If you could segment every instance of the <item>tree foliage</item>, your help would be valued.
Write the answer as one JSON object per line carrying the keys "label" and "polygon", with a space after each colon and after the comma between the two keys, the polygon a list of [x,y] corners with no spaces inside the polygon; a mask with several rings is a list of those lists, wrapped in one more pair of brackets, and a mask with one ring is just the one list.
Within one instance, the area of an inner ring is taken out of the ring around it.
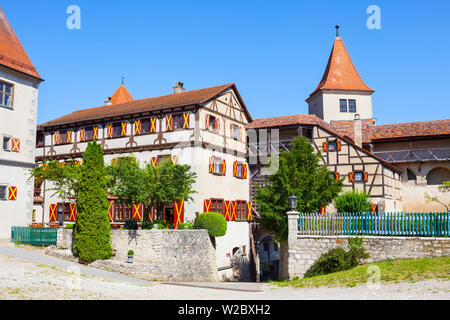
{"label": "tree foliage", "polygon": [[336,197],[334,201],[337,211],[343,213],[354,213],[371,212],[371,204],[368,192],[348,191]]}
{"label": "tree foliage", "polygon": [[[425,198],[427,202],[434,202],[444,206],[447,212],[450,212],[450,203],[447,203],[439,198],[438,196],[429,195],[428,193],[425,193]],[[450,181],[444,181],[438,188],[440,192],[445,193],[450,192]]]}
{"label": "tree foliage", "polygon": [[74,236],[73,253],[86,262],[110,258],[112,253],[112,248],[110,242],[110,224],[108,214],[108,204],[106,186],[106,172],[104,164],[103,151],[101,145],[94,141],[89,143],[83,156],[84,163],[82,167],[78,185],[77,204],[77,214],[76,223],[74,231]]}
{"label": "tree foliage", "polygon": [[320,165],[321,155],[314,150],[306,137],[299,137],[292,142],[292,146],[290,152],[285,151],[280,154],[279,159],[279,169],[275,174],[268,176],[268,183],[263,187],[256,185],[257,190],[257,194],[255,198],[261,218],[257,219],[260,223],[262,228],[270,232],[274,235],[276,241],[284,243],[287,239],[287,217],[286,212],[289,212],[288,197],[294,194],[298,199],[298,203],[297,210],[301,212],[314,212],[318,210],[322,207],[328,205],[341,190],[342,186],[342,181],[334,181],[325,165]]}
{"label": "tree foliage", "polygon": [[146,164],[144,168],[140,167],[139,162],[132,157],[121,157],[118,161],[107,168],[109,178],[108,185],[108,189],[110,193],[126,203],[143,203],[148,207],[152,207],[156,208],[157,212],[162,212],[165,204],[180,201],[184,199],[185,201],[192,200],[192,194],[195,193],[193,186],[196,180],[196,173],[191,171],[191,167],[188,165],[173,164],[170,159],[161,161],[157,166]]}

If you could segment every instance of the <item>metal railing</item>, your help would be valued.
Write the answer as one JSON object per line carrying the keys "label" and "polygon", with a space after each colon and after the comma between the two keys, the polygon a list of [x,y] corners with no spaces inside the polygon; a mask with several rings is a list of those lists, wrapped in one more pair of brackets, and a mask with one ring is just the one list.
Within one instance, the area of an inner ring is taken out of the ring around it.
{"label": "metal railing", "polygon": [[385,213],[333,213],[329,214],[311,213],[299,213],[299,234],[304,235],[362,235],[385,236],[409,236],[432,237],[443,237],[450,236],[450,213],[446,212],[432,212],[420,213],[389,212]]}

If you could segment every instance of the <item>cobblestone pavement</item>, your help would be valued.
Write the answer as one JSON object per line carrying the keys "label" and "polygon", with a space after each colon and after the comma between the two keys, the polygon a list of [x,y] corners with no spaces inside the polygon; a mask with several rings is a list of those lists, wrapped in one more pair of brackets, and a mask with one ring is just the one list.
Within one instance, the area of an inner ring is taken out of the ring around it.
{"label": "cobblestone pavement", "polygon": [[85,299],[133,299],[164,300],[168,299],[185,300],[268,300],[277,299],[281,300],[314,299],[439,299],[450,300],[450,281],[431,280],[415,283],[406,283],[383,285],[378,289],[369,289],[364,286],[349,288],[309,288],[305,289],[281,288],[267,284],[243,283],[175,283],[152,282],[135,279],[114,273],[87,267],[45,255],[42,250],[15,248],[11,246],[0,246],[0,299],[72,299],[76,300]]}

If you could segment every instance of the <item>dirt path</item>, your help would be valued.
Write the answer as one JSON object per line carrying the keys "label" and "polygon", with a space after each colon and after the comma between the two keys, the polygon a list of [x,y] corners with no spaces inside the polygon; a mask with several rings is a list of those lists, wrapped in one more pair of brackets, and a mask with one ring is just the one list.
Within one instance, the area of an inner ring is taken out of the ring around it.
{"label": "dirt path", "polygon": [[[99,269],[97,274],[89,272],[82,266],[53,258],[38,252],[31,252],[21,248],[21,257],[14,257],[14,252],[8,254],[0,253],[0,299],[72,299],[76,300],[85,299],[133,299],[164,300],[168,299],[183,300],[268,300],[277,299],[281,300],[300,299],[436,299],[450,300],[450,281],[431,280],[415,283],[404,283],[383,285],[378,289],[369,289],[365,286],[359,286],[351,288],[308,288],[304,289],[286,288],[280,288],[266,284],[224,283],[178,283],[166,284],[159,282],[152,282],[137,280],[113,273],[104,273]],[[39,257],[34,256],[30,258],[27,253],[42,255],[42,262],[38,261]]]}

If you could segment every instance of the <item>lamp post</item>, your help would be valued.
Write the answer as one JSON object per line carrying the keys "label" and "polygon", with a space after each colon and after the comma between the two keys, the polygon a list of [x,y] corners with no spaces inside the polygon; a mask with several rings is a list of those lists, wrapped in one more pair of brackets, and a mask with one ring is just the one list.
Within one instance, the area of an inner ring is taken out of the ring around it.
{"label": "lamp post", "polygon": [[295,195],[291,195],[293,196],[288,197],[288,201],[290,210],[291,212],[295,212],[297,208],[298,200],[298,199]]}

